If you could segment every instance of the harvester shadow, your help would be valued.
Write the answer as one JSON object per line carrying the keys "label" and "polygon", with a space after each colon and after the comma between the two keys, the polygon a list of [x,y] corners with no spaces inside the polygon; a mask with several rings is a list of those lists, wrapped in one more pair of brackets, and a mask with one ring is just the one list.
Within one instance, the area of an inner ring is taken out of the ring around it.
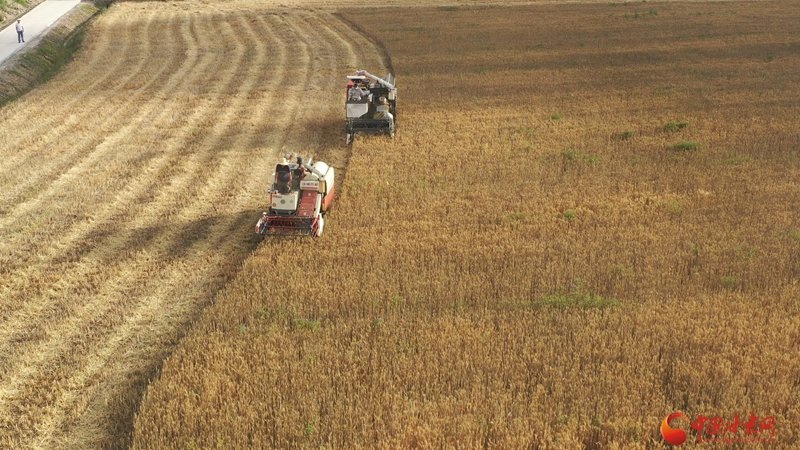
{"label": "harvester shadow", "polygon": [[[243,210],[232,214],[212,216],[185,222],[174,221],[155,226],[144,227],[132,230],[133,235],[138,237],[127,251],[134,252],[147,249],[165,236],[171,236],[160,254],[164,255],[162,263],[199,259],[195,264],[201,264],[204,259],[203,253],[213,252],[213,258],[225,258],[214,262],[220,272],[207,276],[195,282],[208,288],[203,296],[196,301],[196,306],[189,315],[181,316],[173,315],[176,321],[171,325],[175,332],[168,335],[168,340],[161,337],[164,348],[152,348],[140,367],[123,381],[108,387],[121,401],[109,412],[108,435],[115,441],[110,447],[127,448],[131,442],[135,417],[139,409],[148,384],[159,377],[165,361],[170,358],[177,346],[191,329],[192,324],[197,321],[204,311],[214,300],[226,285],[237,276],[243,263],[263,239],[254,232],[254,225],[260,216],[261,210]],[[103,400],[94,397],[90,402],[101,406]],[[103,389],[105,396],[109,392]]]}

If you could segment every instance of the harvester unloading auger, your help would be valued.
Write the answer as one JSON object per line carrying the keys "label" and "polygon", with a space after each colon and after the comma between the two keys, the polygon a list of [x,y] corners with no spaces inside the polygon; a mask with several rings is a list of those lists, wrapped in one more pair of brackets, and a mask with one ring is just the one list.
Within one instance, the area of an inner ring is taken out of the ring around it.
{"label": "harvester unloading auger", "polygon": [[288,236],[305,235],[315,237],[321,236],[324,228],[324,215],[331,207],[334,195],[334,168],[321,161],[313,162],[311,158],[304,162],[302,157],[296,157],[295,161],[288,161],[286,157],[276,166],[273,184],[269,191],[270,207],[262,215],[256,226],[256,232],[262,236],[271,235],[281,235]]}
{"label": "harvester unloading auger", "polygon": [[377,77],[364,70],[358,70],[355,74],[347,77],[348,81],[346,95],[346,144],[351,144],[357,132],[378,134],[385,133],[394,138],[397,115],[396,107],[397,99],[397,90],[394,76],[389,74],[383,79]]}

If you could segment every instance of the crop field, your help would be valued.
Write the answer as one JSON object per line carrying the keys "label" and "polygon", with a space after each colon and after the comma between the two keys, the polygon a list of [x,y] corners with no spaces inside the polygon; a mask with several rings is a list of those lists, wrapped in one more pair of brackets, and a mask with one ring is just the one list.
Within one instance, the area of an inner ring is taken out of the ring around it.
{"label": "crop field", "polygon": [[[380,1],[365,9],[333,9],[363,5],[352,0],[117,3],[91,23],[77,57],[57,76],[0,111],[0,448],[402,448],[662,448],[658,424],[676,409],[691,417],[774,416],[777,433],[760,433],[774,449],[800,446],[800,228],[800,4],[790,1],[516,5],[468,1],[426,8],[420,0]],[[276,159],[287,150],[314,154],[336,166],[339,194],[321,239],[256,240],[252,233]],[[357,67],[383,74],[391,64],[399,78],[399,119],[396,139],[359,137],[351,148],[343,146],[343,76]]]}
{"label": "crop field", "polygon": [[321,240],[265,240],[195,323],[147,389],[134,425],[133,448],[476,448],[662,448],[658,425],[671,411],[682,410],[690,417],[774,417],[777,431],[758,434],[773,448],[796,448],[800,443],[800,126],[800,43],[796,32],[800,9],[794,2],[637,3],[633,4],[495,7],[394,8],[344,11],[344,17],[378,40],[390,52],[400,91],[397,138],[357,138],[340,193]]}
{"label": "crop field", "polygon": [[190,323],[258,243],[252,234],[278,153],[313,149],[343,167],[349,151],[340,145],[341,78],[358,64],[379,67],[382,55],[366,39],[327,12],[285,11],[230,4],[174,3],[124,3],[113,6],[91,25],[82,50],[62,74],[0,111],[0,335],[0,448],[117,448],[127,446],[135,410],[145,386]]}

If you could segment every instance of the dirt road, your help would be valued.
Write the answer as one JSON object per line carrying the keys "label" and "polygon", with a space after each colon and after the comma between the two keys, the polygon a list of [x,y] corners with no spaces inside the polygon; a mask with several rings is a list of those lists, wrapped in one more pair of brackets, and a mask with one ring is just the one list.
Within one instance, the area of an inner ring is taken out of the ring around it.
{"label": "dirt road", "polygon": [[41,447],[91,448],[126,445],[133,415],[143,389],[186,328],[258,242],[251,235],[277,155],[287,151],[315,152],[342,166],[348,154],[341,144],[341,88],[345,73],[357,67],[381,68],[381,54],[371,43],[329,13],[185,2],[173,4],[116,4],[90,27],[83,49],[63,74],[0,111],[0,273],[0,448]]}

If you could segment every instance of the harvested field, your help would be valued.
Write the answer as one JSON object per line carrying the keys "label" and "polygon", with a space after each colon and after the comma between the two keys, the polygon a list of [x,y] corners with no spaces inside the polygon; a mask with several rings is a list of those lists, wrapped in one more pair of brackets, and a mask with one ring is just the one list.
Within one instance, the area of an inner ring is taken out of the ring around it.
{"label": "harvested field", "polygon": [[115,5],[89,27],[83,49],[62,74],[0,111],[0,305],[0,448],[71,448],[126,447],[135,409],[145,386],[191,322],[257,244],[252,233],[278,153],[308,149],[343,167],[348,151],[340,146],[341,75],[361,64],[379,68],[382,56],[372,44],[326,11],[291,11],[232,4],[174,3],[126,3]]}
{"label": "harvested field", "polygon": [[796,31],[800,9],[792,2],[686,4],[568,5],[509,8],[447,8],[350,11],[344,15],[386,44],[401,87],[397,139],[359,139],[354,146],[345,185],[322,240],[265,241],[192,328],[148,389],[135,423],[134,448],[364,447],[623,448],[662,448],[658,422],[677,408],[692,416],[775,416],[775,448],[796,448],[800,441],[800,306],[800,91],[800,45]]}

